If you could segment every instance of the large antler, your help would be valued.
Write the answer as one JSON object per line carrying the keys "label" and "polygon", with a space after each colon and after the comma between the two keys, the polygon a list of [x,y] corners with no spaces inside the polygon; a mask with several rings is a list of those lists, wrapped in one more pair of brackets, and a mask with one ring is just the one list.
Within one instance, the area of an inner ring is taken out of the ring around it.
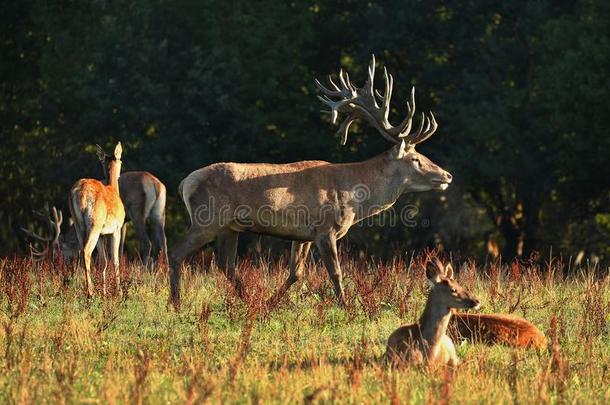
{"label": "large antler", "polygon": [[[331,108],[331,122],[335,123],[340,112],[349,114],[342,123],[338,131],[342,138],[342,145],[346,144],[350,126],[357,118],[363,118],[376,128],[383,137],[392,142],[397,143],[404,141],[411,144],[417,144],[429,138],[436,130],[438,126],[432,113],[427,118],[423,113],[418,131],[411,133],[412,120],[415,113],[415,88],[412,88],[410,101],[407,101],[407,116],[397,127],[392,126],[388,119],[393,86],[393,78],[384,66],[385,90],[383,94],[374,89],[375,59],[374,54],[368,69],[368,78],[363,88],[357,88],[351,84],[348,73],[340,69],[338,86],[329,75],[329,81],[332,89],[327,88],[316,79],[315,84],[323,95],[317,97]],[[381,104],[377,103],[378,98]]]}
{"label": "large antler", "polygon": [[36,249],[33,244],[30,243],[30,250],[33,260],[40,261],[49,256],[49,250],[52,249],[52,255],[61,248],[59,240],[61,232],[61,225],[63,221],[63,216],[61,210],[57,210],[54,206],[50,209],[48,203],[45,204],[43,211],[32,210],[35,217],[46,223],[49,236],[48,237],[44,237],[26,228],[21,228],[22,232],[28,237],[41,243],[43,247],[42,250]]}

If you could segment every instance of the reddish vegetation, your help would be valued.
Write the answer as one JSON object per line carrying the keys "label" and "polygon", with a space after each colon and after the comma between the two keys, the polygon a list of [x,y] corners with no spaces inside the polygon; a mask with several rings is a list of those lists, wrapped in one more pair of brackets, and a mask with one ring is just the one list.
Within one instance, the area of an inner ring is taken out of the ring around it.
{"label": "reddish vegetation", "polygon": [[451,319],[448,331],[448,335],[454,340],[466,339],[473,342],[486,344],[490,345],[499,344],[516,347],[542,349],[546,348],[547,343],[544,334],[535,326],[530,322],[523,318],[515,315],[507,314],[479,314],[455,313]]}

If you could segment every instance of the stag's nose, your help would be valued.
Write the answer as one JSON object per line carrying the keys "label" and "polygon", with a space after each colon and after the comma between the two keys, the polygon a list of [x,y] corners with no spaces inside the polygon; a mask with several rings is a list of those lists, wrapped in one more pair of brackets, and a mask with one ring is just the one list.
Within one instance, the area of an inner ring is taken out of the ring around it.
{"label": "stag's nose", "polygon": [[451,173],[447,172],[445,172],[445,176],[448,183],[450,183],[452,181],[452,177]]}

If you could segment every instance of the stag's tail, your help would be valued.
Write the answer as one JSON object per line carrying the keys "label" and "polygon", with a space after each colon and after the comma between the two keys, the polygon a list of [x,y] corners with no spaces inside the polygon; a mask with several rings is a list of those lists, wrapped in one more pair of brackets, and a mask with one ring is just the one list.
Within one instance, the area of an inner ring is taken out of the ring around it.
{"label": "stag's tail", "polygon": [[183,201],[189,216],[192,226],[193,222],[192,210],[191,208],[190,201],[189,197],[184,195],[184,187],[185,183],[188,178],[187,176],[186,178],[182,180],[179,184],[178,189],[178,193],[181,200]]}

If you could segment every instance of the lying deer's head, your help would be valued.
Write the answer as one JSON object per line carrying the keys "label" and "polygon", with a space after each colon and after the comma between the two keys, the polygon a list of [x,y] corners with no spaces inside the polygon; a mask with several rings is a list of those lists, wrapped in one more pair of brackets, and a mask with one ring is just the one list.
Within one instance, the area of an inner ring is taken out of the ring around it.
{"label": "lying deer's head", "polygon": [[436,305],[449,309],[480,309],[480,302],[461,286],[453,277],[453,269],[450,263],[445,266],[437,259],[427,264],[426,274],[433,287],[429,294],[429,299],[433,301]]}
{"label": "lying deer's head", "polygon": [[429,138],[439,128],[434,116],[430,111],[429,117],[422,113],[420,125],[417,131],[411,132],[412,123],[415,112],[415,93],[413,88],[411,92],[411,99],[407,103],[407,115],[401,123],[395,127],[388,121],[393,85],[393,78],[384,67],[385,90],[383,94],[374,88],[375,60],[373,55],[368,71],[368,78],[363,88],[357,88],[350,82],[349,75],[341,70],[339,74],[339,86],[329,77],[331,88],[324,87],[317,79],[315,83],[324,96],[318,96],[320,100],[330,107],[332,123],[336,123],[339,113],[349,114],[342,123],[338,131],[342,138],[342,144],[345,145],[350,127],[353,122],[360,118],[365,120],[375,127],[382,136],[396,145],[389,153],[389,158],[392,162],[390,170],[398,172],[405,187],[405,191],[425,191],[433,189],[445,190],[452,181],[452,175],[435,164],[426,157],[415,150],[415,146]]}

